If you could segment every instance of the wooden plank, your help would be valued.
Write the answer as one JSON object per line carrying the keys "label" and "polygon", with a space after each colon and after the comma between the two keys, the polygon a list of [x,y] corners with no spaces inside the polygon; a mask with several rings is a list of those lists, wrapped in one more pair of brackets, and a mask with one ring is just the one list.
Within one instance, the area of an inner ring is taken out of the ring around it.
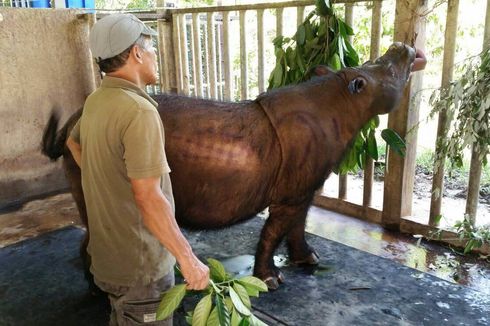
{"label": "wooden plank", "polygon": [[[412,77],[405,90],[397,110],[390,114],[388,120],[388,127],[396,131],[407,142],[407,149],[404,159],[392,151],[388,151],[388,162],[385,176],[383,206],[383,225],[390,229],[398,229],[403,216],[411,215],[417,141],[417,126],[419,118],[419,107],[420,97],[413,94],[420,94],[419,90],[421,89],[423,73],[418,71]],[[394,40],[419,47],[423,49],[425,41],[425,23],[426,15],[423,14],[427,8],[427,2],[418,0],[396,1],[396,8]]]}
{"label": "wooden plank", "polygon": [[[354,6],[353,3],[347,3],[345,6],[345,21],[348,25],[352,27],[353,25],[354,10]],[[352,37],[350,34],[348,37],[348,40],[351,44],[352,42]]]}
{"label": "wooden plank", "polygon": [[210,54],[208,50],[208,46],[207,17],[208,14],[206,14],[206,24],[202,24],[202,34],[203,44],[201,44],[202,48],[201,48],[203,52],[202,55],[203,63],[202,61],[203,71],[202,79],[203,87],[203,97],[206,98],[210,98],[210,93],[209,70],[209,58]]}
{"label": "wooden plank", "polygon": [[244,100],[248,98],[248,63],[247,56],[246,23],[246,11],[239,11],[240,31],[240,62],[241,72],[240,76],[241,84],[241,100]]}
{"label": "wooden plank", "polygon": [[[241,5],[221,6],[213,6],[197,8],[189,8],[167,9],[172,12],[183,13],[192,13],[197,12],[201,13],[208,12],[223,12],[230,11],[253,10],[259,10],[268,9],[283,8],[303,6],[310,6],[315,5],[315,1],[307,0],[303,1],[295,1],[291,1],[268,3],[246,4]],[[331,3],[344,4],[353,4],[358,3],[371,2],[372,0],[332,0]],[[375,1],[384,1],[382,0],[373,0]]]}
{"label": "wooden plank", "polygon": [[[448,0],[448,6],[446,20],[444,48],[442,74],[441,87],[448,87],[453,78],[454,62],[456,47],[456,40],[458,21],[458,16],[459,0]],[[431,201],[429,217],[429,225],[436,226],[437,217],[441,214],[442,196],[444,188],[444,173],[445,157],[435,162],[433,177]],[[449,123],[446,111],[439,111],[436,144],[435,143],[436,151],[440,150],[440,144],[447,136]]]}
{"label": "wooden plank", "polygon": [[304,20],[304,16],[305,6],[298,6],[297,9],[297,26],[301,25],[302,24]]}
{"label": "wooden plank", "polygon": [[185,13],[181,15],[178,15],[180,35],[179,36],[180,51],[182,59],[181,61],[182,65],[182,73],[183,95],[190,95],[190,90],[189,92],[190,87],[189,68],[188,54],[187,45],[187,33]]}
{"label": "wooden plank", "polygon": [[224,77],[225,83],[224,88],[224,99],[230,102],[233,86],[232,87],[231,64],[231,51],[229,39],[229,11],[225,11],[223,14],[223,50],[224,72]]}
{"label": "wooden plank", "polygon": [[208,82],[209,94],[212,99],[217,99],[216,70],[216,48],[215,33],[214,14],[211,12],[207,14],[207,34],[208,70]]}
{"label": "wooden plank", "polygon": [[265,63],[265,56],[264,49],[265,45],[264,40],[264,25],[263,23],[264,9],[258,9],[257,12],[257,30],[258,52],[258,86],[259,94],[264,92],[266,90],[265,81],[265,69],[264,71]]}
{"label": "wooden plank", "polygon": [[381,223],[382,216],[382,212],[376,209],[369,207],[365,206],[361,206],[350,202],[329,197],[321,195],[316,195],[313,200],[313,204],[328,210],[365,220],[375,223]]}
{"label": "wooden plank", "polygon": [[[414,221],[407,219],[402,219],[400,226],[400,231],[404,233],[415,234],[419,234],[432,241],[435,241],[454,246],[461,248],[465,248],[465,242],[460,240],[457,234],[450,231],[440,230],[440,237],[436,237],[434,234],[439,231],[436,227],[432,227],[427,225],[418,223]],[[486,255],[490,255],[490,246],[486,244],[480,248],[473,249],[474,252],[479,253]]]}
{"label": "wooden plank", "polygon": [[[339,191],[338,198],[344,201],[347,197],[348,179],[348,175],[339,175]],[[351,4],[346,4],[345,9],[345,22],[350,26],[352,26],[353,22],[353,5]],[[352,42],[352,36],[348,37],[349,42]]]}
{"label": "wooden plank", "polygon": [[276,36],[282,36],[283,34],[283,16],[284,8],[277,8],[276,11]]}
{"label": "wooden plank", "polygon": [[157,35],[158,45],[158,51],[157,53],[158,57],[160,81],[160,89],[164,92],[171,92],[171,88],[176,86],[175,75],[174,48],[173,43],[171,23],[163,20],[158,20],[157,23],[158,37]]}
{"label": "wooden plank", "polygon": [[176,92],[181,95],[183,91],[183,82],[182,78],[183,72],[182,65],[182,61],[180,41],[180,28],[179,19],[178,15],[172,15],[172,27],[173,25],[172,35],[174,47],[174,58],[175,66],[176,88]]}
{"label": "wooden plank", "polygon": [[194,92],[197,97],[203,97],[202,76],[202,65],[200,33],[200,28],[199,13],[192,13],[192,30],[193,40],[192,42],[193,50],[192,54],[194,70],[193,73],[194,87]]}
{"label": "wooden plank", "polygon": [[[382,13],[382,2],[374,2],[372,10],[371,31],[370,54],[370,60],[374,60],[379,57],[380,53],[380,45],[382,25],[382,21],[381,17]],[[372,192],[374,180],[374,162],[372,158],[367,158],[364,169],[363,184],[363,206],[372,206]]]}
{"label": "wooden plank", "polygon": [[217,25],[216,41],[218,46],[216,54],[217,54],[217,76],[218,98],[219,100],[223,100],[223,96],[224,92],[223,87],[223,79],[222,46],[222,42],[221,38],[222,34],[222,28],[223,26],[222,21],[221,23]]}

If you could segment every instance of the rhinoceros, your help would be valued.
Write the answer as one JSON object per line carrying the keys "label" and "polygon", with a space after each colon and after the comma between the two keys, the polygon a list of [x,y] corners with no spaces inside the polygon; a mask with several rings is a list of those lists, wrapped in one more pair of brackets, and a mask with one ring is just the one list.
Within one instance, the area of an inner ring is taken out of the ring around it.
{"label": "rhinoceros", "polygon": [[[167,158],[172,171],[170,175],[176,204],[176,219],[180,226],[201,229],[221,228],[251,218],[268,207],[269,215],[262,229],[255,256],[254,275],[265,281],[269,288],[276,289],[285,277],[273,263],[273,252],[284,238],[287,243],[290,262],[296,263],[317,264],[320,256],[305,242],[305,223],[307,212],[316,191],[339,163],[359,129],[376,115],[388,113],[396,108],[410,75],[415,56],[414,49],[401,43],[394,43],[382,57],[355,68],[346,68],[336,72],[321,66],[315,69],[316,75],[306,82],[265,92],[253,100],[237,102],[225,102],[167,94],[155,97],[164,127]],[[43,141],[43,152],[53,160],[64,155],[64,169],[83,222],[88,224],[80,178],[80,171],[65,144],[67,136],[81,114],[79,110],[57,133],[58,117],[53,114],[45,130]],[[86,256],[87,237],[82,245],[82,254]]]}

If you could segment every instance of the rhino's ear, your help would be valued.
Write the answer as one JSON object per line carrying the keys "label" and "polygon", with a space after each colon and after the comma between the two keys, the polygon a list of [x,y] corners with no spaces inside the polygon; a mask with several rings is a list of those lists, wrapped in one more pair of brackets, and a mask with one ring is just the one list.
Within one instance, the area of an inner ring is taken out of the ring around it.
{"label": "rhino's ear", "polygon": [[348,87],[350,93],[353,94],[357,94],[363,91],[364,88],[366,87],[367,83],[366,79],[362,77],[356,77],[349,82]]}
{"label": "rhino's ear", "polygon": [[324,76],[330,74],[336,74],[334,73],[336,72],[327,66],[323,65],[319,65],[314,67],[313,67],[310,73],[311,76]]}

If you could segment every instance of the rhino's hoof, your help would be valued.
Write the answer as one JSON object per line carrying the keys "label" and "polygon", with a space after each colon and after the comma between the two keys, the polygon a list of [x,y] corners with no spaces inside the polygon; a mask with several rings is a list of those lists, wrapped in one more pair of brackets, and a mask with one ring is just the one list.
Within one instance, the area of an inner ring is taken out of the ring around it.
{"label": "rhino's hoof", "polygon": [[309,255],[301,259],[293,260],[292,262],[297,265],[318,265],[320,259],[318,254],[314,251],[312,251]]}
{"label": "rhino's hoof", "polygon": [[266,284],[269,290],[275,290],[279,288],[279,284],[284,282],[285,278],[283,273],[282,272],[278,272],[277,276],[270,276],[263,280]]}

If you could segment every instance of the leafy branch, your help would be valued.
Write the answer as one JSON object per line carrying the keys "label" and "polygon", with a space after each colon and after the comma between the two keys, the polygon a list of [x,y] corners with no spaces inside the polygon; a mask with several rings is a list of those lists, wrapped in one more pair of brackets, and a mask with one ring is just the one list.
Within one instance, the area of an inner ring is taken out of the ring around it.
{"label": "leafy branch", "polygon": [[[210,271],[210,283],[208,287],[201,291],[197,291],[201,297],[193,311],[188,312],[186,319],[189,325],[200,326],[262,326],[266,324],[253,315],[250,297],[258,297],[260,292],[268,292],[266,284],[259,279],[252,276],[247,276],[237,279],[230,276],[225,270],[224,266],[217,260],[210,258],[207,260]],[[194,295],[196,291],[186,291],[186,284],[179,284],[164,293],[162,300],[157,311],[157,320],[162,320],[168,318],[178,307],[183,299],[187,295]]]}
{"label": "leafy branch", "polygon": [[429,101],[433,108],[430,114],[431,117],[440,112],[446,112],[449,121],[452,121],[449,137],[438,139],[438,145],[436,150],[436,154],[439,162],[442,158],[447,157],[453,166],[462,167],[463,163],[464,150],[474,146],[477,152],[480,153],[480,159],[485,166],[487,162],[488,146],[490,143],[490,130],[488,122],[490,118],[490,94],[488,91],[490,88],[490,50],[486,50],[479,56],[471,58],[462,68],[463,74],[459,80],[450,83],[448,87],[439,89],[433,92]]}
{"label": "leafy branch", "polygon": [[[336,70],[346,67],[359,66],[359,57],[356,51],[347,39],[354,34],[352,28],[336,16],[329,0],[317,0],[315,8],[298,27],[297,31],[293,37],[278,36],[273,41],[275,49],[276,64],[269,78],[269,89],[302,82],[308,79],[313,68],[319,65],[327,65]],[[363,168],[368,157],[378,161],[377,141],[374,133],[379,126],[379,118],[375,117],[366,124],[356,136],[350,149],[341,162],[336,173],[345,174],[350,171],[355,171],[359,168]],[[397,154],[404,156],[405,142],[396,132],[390,129],[385,129],[380,135]]]}

